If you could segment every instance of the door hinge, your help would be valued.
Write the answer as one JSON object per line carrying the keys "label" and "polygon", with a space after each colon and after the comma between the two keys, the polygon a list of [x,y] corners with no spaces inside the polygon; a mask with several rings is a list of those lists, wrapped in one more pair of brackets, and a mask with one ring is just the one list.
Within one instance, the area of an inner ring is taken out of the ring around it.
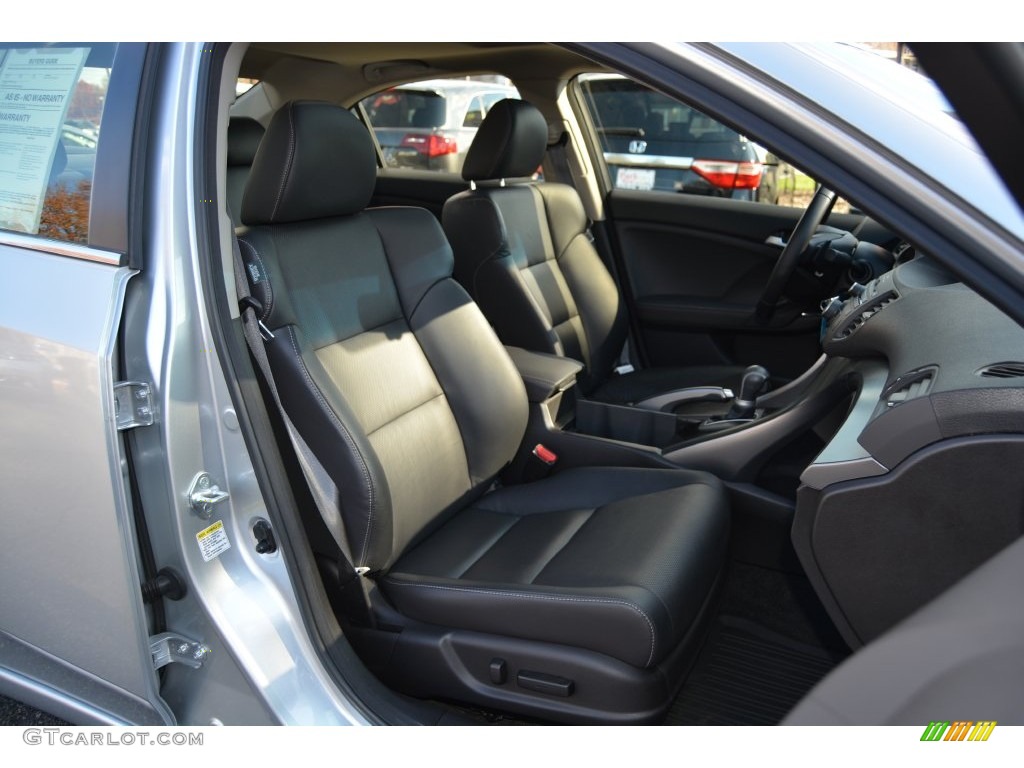
{"label": "door hinge", "polygon": [[208,655],[212,653],[212,649],[203,643],[191,640],[176,633],[164,632],[149,638],[149,645],[154,669],[159,669],[171,663],[181,663],[193,668],[200,668]]}
{"label": "door hinge", "polygon": [[154,412],[152,390],[152,385],[146,382],[116,382],[113,387],[116,427],[118,431],[139,427],[152,425],[154,421]]}

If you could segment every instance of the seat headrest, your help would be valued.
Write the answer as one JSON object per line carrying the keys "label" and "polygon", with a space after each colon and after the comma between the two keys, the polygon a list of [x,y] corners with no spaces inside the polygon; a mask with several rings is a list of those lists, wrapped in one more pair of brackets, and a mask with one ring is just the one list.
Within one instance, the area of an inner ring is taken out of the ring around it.
{"label": "seat headrest", "polygon": [[542,113],[530,103],[514,99],[505,99],[498,102],[490,109],[480,127],[467,153],[463,167],[462,176],[466,181],[480,181],[531,176],[543,161],[547,143],[548,128]]}
{"label": "seat headrest", "polygon": [[265,132],[263,126],[256,120],[246,117],[230,118],[228,126],[227,155],[227,163],[228,167],[245,166],[251,166]]}
{"label": "seat headrest", "polygon": [[298,101],[286,103],[274,114],[257,152],[242,200],[241,219],[247,225],[277,224],[355,214],[366,208],[373,194],[377,167],[373,142],[367,130],[358,119],[342,107],[325,102]]}

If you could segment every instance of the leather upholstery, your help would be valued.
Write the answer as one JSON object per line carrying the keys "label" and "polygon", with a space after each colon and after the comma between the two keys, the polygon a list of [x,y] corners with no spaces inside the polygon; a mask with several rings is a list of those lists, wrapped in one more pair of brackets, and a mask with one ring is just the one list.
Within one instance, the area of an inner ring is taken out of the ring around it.
{"label": "leather upholstery", "polygon": [[530,351],[517,347],[505,347],[525,385],[529,402],[543,402],[557,392],[562,391],[573,385],[582,367],[578,361],[555,355]]}
{"label": "leather upholstery", "polygon": [[442,220],[456,257],[455,276],[470,292],[506,344],[573,358],[585,364],[577,385],[587,395],[611,370],[627,335],[626,316],[614,283],[588,238],[586,217],[577,194],[567,186],[549,183],[480,188],[461,193],[446,202]]}
{"label": "leather upholstery", "polygon": [[[455,278],[464,285],[506,344],[574,358],[586,366],[577,383],[584,396],[600,399],[628,334],[625,308],[615,283],[596,250],[589,234],[589,223],[577,192],[571,186],[550,182],[519,182],[505,186],[484,186],[458,194],[445,203],[442,224],[455,252]],[[536,150],[537,136],[546,137],[541,112],[525,101],[505,100],[510,103],[501,110],[490,110],[466,159],[474,161],[464,178],[482,181],[517,175],[505,172],[513,165],[520,171],[531,161],[535,167],[543,157],[543,147],[534,155],[524,149]],[[743,370],[731,367],[722,386],[737,387]],[[720,385],[683,375],[687,386]],[[650,378],[634,387],[646,391]],[[678,388],[673,382],[660,392]],[[626,385],[620,382],[608,392]],[[616,399],[609,402],[633,402]]]}
{"label": "leather upholstery", "polygon": [[248,225],[277,224],[352,214],[364,209],[371,199],[376,179],[376,162],[371,139],[361,123],[343,110],[322,102],[289,102],[275,113],[257,152],[242,203],[242,222]]}
{"label": "leather upholstery", "polygon": [[513,99],[503,99],[495,104],[488,112],[488,118],[494,114],[494,120],[485,118],[471,144],[463,165],[462,175],[464,179],[473,181],[531,176],[541,164],[546,148],[548,130],[546,122],[540,112],[525,102]]}
{"label": "leather upholstery", "polygon": [[440,625],[593,649],[641,668],[657,665],[692,625],[722,561],[727,538],[728,515],[720,482],[704,473],[666,470],[588,468],[568,471],[541,482],[499,489],[465,510],[396,563],[380,584],[397,608],[410,617]]}
{"label": "leather upholstery", "polygon": [[284,402],[296,410],[289,414],[315,454],[332,457],[325,465],[335,483],[353,494],[342,509],[356,564],[381,571],[411,540],[456,501],[478,495],[515,452],[525,427],[526,407],[523,385],[495,335],[461,288],[449,278],[452,254],[434,217],[420,209],[394,208],[288,227],[254,228],[242,231],[240,244],[254,296],[263,304],[262,320],[276,335],[266,346]]}
{"label": "leather upholstery", "polygon": [[[541,483],[491,490],[495,476],[516,454],[527,428],[527,400],[523,383],[504,347],[463,288],[452,279],[453,255],[440,227],[428,212],[410,207],[348,211],[356,193],[323,191],[321,167],[331,167],[340,179],[359,178],[373,149],[361,124],[344,110],[321,103],[287,104],[271,121],[245,195],[245,217],[264,224],[240,229],[239,244],[253,296],[263,305],[258,315],[275,336],[265,343],[281,398],[293,423],[338,487],[340,516],[355,566],[367,566],[384,594],[413,627],[414,622],[578,648],[652,671],[651,685],[661,685],[659,666],[681,643],[707,599],[724,557],[729,514],[720,482],[703,473],[669,470],[591,469],[567,471]],[[273,193],[255,187],[270,181]]]}
{"label": "leather upholstery", "polygon": [[230,118],[228,127],[227,148],[226,194],[228,211],[232,220],[237,226],[241,221],[241,201],[256,153],[265,131],[262,125],[252,118]]}
{"label": "leather upholstery", "polygon": [[258,150],[261,141],[265,133],[263,126],[253,118],[241,117],[234,117],[229,120],[227,148],[227,167],[251,166]]}

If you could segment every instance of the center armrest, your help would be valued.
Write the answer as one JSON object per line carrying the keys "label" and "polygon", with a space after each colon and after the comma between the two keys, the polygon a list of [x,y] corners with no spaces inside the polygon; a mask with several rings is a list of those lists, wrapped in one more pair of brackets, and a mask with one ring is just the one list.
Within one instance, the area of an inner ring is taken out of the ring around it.
{"label": "center armrest", "polygon": [[575,360],[552,354],[535,352],[516,347],[505,347],[508,353],[523,379],[530,402],[544,402],[556,393],[564,391],[574,384],[578,373],[582,370],[583,364]]}

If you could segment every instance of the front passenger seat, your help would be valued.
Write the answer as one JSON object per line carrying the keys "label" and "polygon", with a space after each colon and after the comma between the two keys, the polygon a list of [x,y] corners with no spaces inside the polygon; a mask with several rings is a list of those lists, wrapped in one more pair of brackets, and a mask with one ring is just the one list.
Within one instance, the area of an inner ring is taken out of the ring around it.
{"label": "front passenger seat", "polygon": [[507,353],[466,292],[452,278],[452,252],[437,221],[425,210],[399,207],[365,210],[374,189],[376,167],[372,139],[359,121],[341,107],[319,102],[290,102],[274,115],[256,156],[244,196],[239,243],[259,318],[269,333],[265,346],[282,401],[291,420],[340,490],[338,518],[355,567],[363,569],[375,621],[369,626],[349,625],[345,634],[390,684],[413,695],[460,701],[562,721],[647,723],[664,712],[681,680],[724,560],[730,515],[722,483],[706,473],[670,469],[594,468],[567,470],[540,482],[495,488],[495,477],[520,449],[528,419],[525,388]]}
{"label": "front passenger seat", "polygon": [[678,389],[711,385],[738,389],[744,369],[734,366],[703,366],[648,368],[620,376],[612,373],[629,332],[626,311],[616,285],[595,248],[588,232],[588,220],[577,191],[569,185],[550,182],[533,183],[529,179],[545,156],[548,128],[538,108],[522,100],[506,99],[492,106],[467,153],[461,176],[473,186],[448,200],[443,211],[443,226],[455,252],[455,278],[466,287],[505,344],[573,358],[585,364],[577,387],[590,399],[617,404],[636,403]]}

